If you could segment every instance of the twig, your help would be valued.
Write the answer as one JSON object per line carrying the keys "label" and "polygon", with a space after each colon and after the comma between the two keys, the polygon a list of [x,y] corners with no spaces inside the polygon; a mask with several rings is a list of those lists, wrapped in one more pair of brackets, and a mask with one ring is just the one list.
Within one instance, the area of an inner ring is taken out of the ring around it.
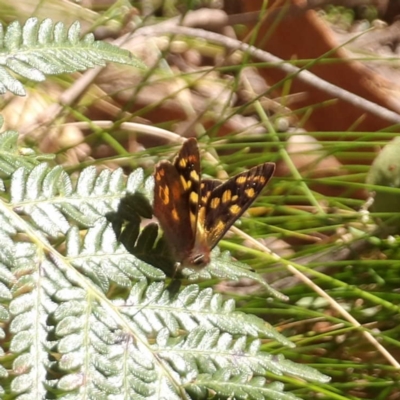
{"label": "twig", "polygon": [[172,34],[177,35],[179,34],[204,39],[221,45],[232,51],[236,50],[240,50],[248,53],[255,58],[261,61],[273,63],[285,72],[331,95],[355,106],[371,114],[387,120],[395,124],[400,124],[400,115],[397,113],[332,84],[318,77],[307,70],[303,70],[265,51],[252,46],[235,39],[230,38],[220,34],[199,29],[190,28],[169,24],[167,25],[158,25],[140,28],[132,34],[134,38],[150,36],[168,35]]}

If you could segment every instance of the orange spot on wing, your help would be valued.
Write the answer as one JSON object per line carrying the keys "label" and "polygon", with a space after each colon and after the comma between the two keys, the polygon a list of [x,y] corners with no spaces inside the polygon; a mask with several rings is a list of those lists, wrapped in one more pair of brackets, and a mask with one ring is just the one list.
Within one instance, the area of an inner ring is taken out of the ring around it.
{"label": "orange spot on wing", "polygon": [[198,162],[198,157],[194,155],[189,155],[187,158],[189,162],[193,164]]}
{"label": "orange spot on wing", "polygon": [[246,195],[250,198],[253,198],[255,196],[255,192],[253,188],[250,188],[245,190]]}
{"label": "orange spot on wing", "polygon": [[240,208],[237,204],[233,204],[235,205],[232,205],[229,209],[230,212],[234,215],[238,214],[241,210],[241,206]]}
{"label": "orange spot on wing", "polygon": [[236,183],[239,185],[241,185],[245,183],[247,179],[246,176],[240,176],[236,179]]}
{"label": "orange spot on wing", "polygon": [[172,218],[176,221],[179,221],[180,218],[179,217],[177,210],[174,208],[172,211],[171,216],[172,214]]}
{"label": "orange spot on wing", "polygon": [[184,169],[185,167],[186,169],[187,164],[187,160],[185,158],[181,158],[179,161],[179,163],[178,163],[180,167]]}
{"label": "orange spot on wing", "polygon": [[196,182],[198,182],[200,178],[197,172],[197,171],[194,170],[190,172],[190,175],[191,179],[195,181]]}
{"label": "orange spot on wing", "polygon": [[220,198],[216,197],[212,199],[210,203],[210,207],[213,209],[215,209],[219,206],[220,202]]}
{"label": "orange spot on wing", "polygon": [[161,200],[165,205],[169,204],[170,200],[170,196],[169,189],[167,186],[161,186],[163,187],[159,187],[159,197]]}
{"label": "orange spot on wing", "polygon": [[199,199],[199,197],[197,193],[195,192],[191,192],[190,195],[190,200],[193,204],[197,204]]}
{"label": "orange spot on wing", "polygon": [[230,191],[229,189],[225,191],[222,195],[222,202],[225,203],[229,202],[231,199],[232,195],[231,190]]}

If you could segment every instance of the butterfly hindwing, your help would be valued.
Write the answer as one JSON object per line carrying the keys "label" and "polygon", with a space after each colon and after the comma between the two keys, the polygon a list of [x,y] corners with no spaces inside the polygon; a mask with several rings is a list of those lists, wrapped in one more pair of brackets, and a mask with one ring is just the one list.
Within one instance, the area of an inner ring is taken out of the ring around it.
{"label": "butterfly hindwing", "polygon": [[218,242],[233,224],[246,210],[253,202],[265,186],[273,174],[275,169],[275,164],[271,163],[264,163],[250,169],[231,178],[227,181],[213,188],[207,198],[207,201],[204,207],[204,231],[207,238],[207,243],[211,250]]}

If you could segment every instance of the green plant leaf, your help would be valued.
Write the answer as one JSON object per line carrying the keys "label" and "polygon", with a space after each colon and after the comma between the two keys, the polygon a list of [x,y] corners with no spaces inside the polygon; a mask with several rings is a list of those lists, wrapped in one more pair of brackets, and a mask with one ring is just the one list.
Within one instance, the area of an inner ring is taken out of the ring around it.
{"label": "green plant leaf", "polygon": [[80,26],[78,22],[73,23],[67,31],[62,22],[54,24],[50,19],[46,19],[41,22],[36,18],[29,18],[22,27],[18,21],[12,22],[6,29],[2,25],[0,31],[0,94],[9,91],[17,95],[22,96],[26,94],[22,84],[6,70],[11,71],[25,78],[38,82],[44,81],[45,75],[52,74],[70,73],[104,65],[106,61],[127,64],[140,68],[144,68],[144,64],[129,52],[105,42],[95,41],[92,33],[80,38]]}

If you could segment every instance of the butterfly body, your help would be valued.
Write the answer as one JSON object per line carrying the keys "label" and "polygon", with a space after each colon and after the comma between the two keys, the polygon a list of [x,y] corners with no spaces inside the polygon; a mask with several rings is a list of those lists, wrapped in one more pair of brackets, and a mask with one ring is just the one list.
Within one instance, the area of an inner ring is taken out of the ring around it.
{"label": "butterfly body", "polygon": [[164,236],[174,259],[182,268],[187,267],[198,270],[206,266],[210,261],[210,252],[232,225],[252,203],[270,179],[275,169],[275,163],[264,163],[239,174],[222,183],[217,180],[201,179],[200,162],[200,156],[196,139],[192,138],[186,141],[173,162],[165,161],[160,162],[156,167],[154,175],[155,180],[154,199],[154,214],[158,220],[164,232]]}

